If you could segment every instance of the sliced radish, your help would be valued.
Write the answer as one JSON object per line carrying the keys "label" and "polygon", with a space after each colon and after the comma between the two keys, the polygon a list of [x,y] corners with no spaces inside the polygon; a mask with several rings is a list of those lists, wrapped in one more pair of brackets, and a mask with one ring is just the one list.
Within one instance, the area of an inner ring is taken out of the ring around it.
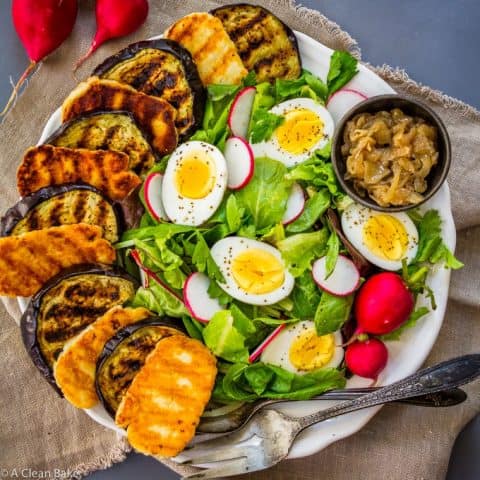
{"label": "sliced radish", "polygon": [[184,289],[183,293],[184,297],[184,302],[191,315],[197,320],[201,322],[207,323],[216,312],[223,310],[223,308],[217,299],[211,298],[208,293],[208,289],[210,285],[210,279],[204,274],[199,272],[195,272],[188,277],[184,285]]}
{"label": "sliced radish", "polygon": [[243,188],[252,178],[254,170],[254,157],[253,152],[248,142],[239,137],[233,136],[226,141],[224,151],[224,156],[227,164],[228,178],[227,185],[229,189],[236,190]]}
{"label": "sliced radish", "polygon": [[282,223],[286,225],[296,220],[302,213],[304,209],[305,205],[305,195],[303,190],[298,183],[294,183],[289,197],[287,201],[286,210],[282,219]]}
{"label": "sliced radish", "polygon": [[286,326],[288,324],[284,323],[276,327],[270,335],[266,337],[266,338],[254,351],[250,356],[249,358],[249,362],[252,363],[260,356],[265,349],[274,339]]}
{"label": "sliced radish", "polygon": [[330,276],[326,278],[326,257],[323,257],[315,261],[313,265],[312,272],[314,280],[320,288],[333,295],[340,296],[346,296],[352,293],[359,286],[360,280],[360,274],[354,263],[348,258],[342,255],[339,255],[334,269]]}
{"label": "sliced radish", "polygon": [[344,88],[339,90],[332,95],[328,101],[326,106],[332,117],[336,125],[343,116],[346,113],[354,106],[359,103],[367,99],[368,97],[362,93],[356,90],[347,88]]}
{"label": "sliced radish", "polygon": [[162,190],[163,174],[155,172],[147,176],[144,187],[144,199],[150,214],[156,221],[169,220],[164,209],[162,199]]}
{"label": "sliced radish", "polygon": [[238,92],[234,99],[230,108],[228,119],[228,125],[233,135],[246,139],[247,137],[249,123],[254,99],[256,92],[256,87],[246,87]]}

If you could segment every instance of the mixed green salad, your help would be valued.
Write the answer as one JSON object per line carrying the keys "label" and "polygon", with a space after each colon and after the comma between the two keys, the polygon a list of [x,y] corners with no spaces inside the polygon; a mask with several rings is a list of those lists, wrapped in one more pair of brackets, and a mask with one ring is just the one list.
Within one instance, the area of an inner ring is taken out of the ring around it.
{"label": "mixed green salad", "polygon": [[[429,272],[438,265],[454,269],[462,266],[442,241],[440,212],[412,210],[407,214],[383,215],[375,220],[376,213],[357,205],[341,190],[330,161],[331,135],[325,105],[329,97],[357,74],[357,61],[346,52],[333,52],[326,82],[304,69],[299,79],[257,83],[253,73],[249,74],[241,85],[209,85],[203,125],[180,149],[193,142],[214,146],[224,154],[232,134],[231,119],[232,107],[245,89],[254,89],[248,116],[246,142],[253,153],[252,171],[240,188],[224,189],[218,205],[210,204],[208,216],[200,225],[184,224],[167,214],[161,218],[152,212],[145,186],[139,195],[147,208],[138,228],[126,231],[117,246],[124,267],[136,276],[141,268],[143,283],[136,294],[132,305],[145,307],[158,314],[178,318],[190,336],[203,342],[218,358],[219,372],[212,398],[215,402],[252,401],[261,398],[307,399],[330,389],[344,387],[348,375],[354,373],[374,378],[384,365],[356,367],[355,352],[350,355],[350,364],[344,352],[350,345],[399,339],[404,329],[409,328],[436,306],[434,295],[426,282]],[[382,238],[374,246],[370,241],[370,256],[359,249],[355,229],[364,222],[376,222]],[[149,174],[160,174],[163,189],[176,187],[168,171],[180,167],[181,160],[175,152],[155,166]],[[391,306],[390,316],[384,323],[385,310],[372,312],[369,300],[372,295],[383,295],[385,303],[395,294],[400,306]],[[383,265],[382,243],[389,234],[400,246],[401,253]],[[413,307],[419,294],[430,297],[430,306]],[[193,219],[200,194],[189,196]],[[243,254],[242,245],[251,249],[253,259]],[[194,290],[190,299],[187,285],[191,277]],[[193,170],[201,182],[205,171]],[[168,203],[177,201],[174,194],[168,197]],[[196,189],[195,185],[184,184],[182,188]],[[312,122],[312,112],[321,119]],[[368,259],[361,264],[357,260],[359,256]],[[375,279],[374,289],[366,285]]]}

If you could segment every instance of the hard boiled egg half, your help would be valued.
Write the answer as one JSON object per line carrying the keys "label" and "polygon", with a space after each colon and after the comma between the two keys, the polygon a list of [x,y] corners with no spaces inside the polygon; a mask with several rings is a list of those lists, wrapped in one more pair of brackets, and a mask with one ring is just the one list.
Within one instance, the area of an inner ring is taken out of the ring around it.
{"label": "hard boiled egg half", "polygon": [[279,366],[291,372],[298,374],[303,374],[317,370],[321,368],[337,368],[341,363],[344,356],[344,351],[342,345],[342,336],[340,331],[320,336],[317,335],[313,321],[308,320],[299,322],[287,327],[279,333],[265,349],[261,355],[261,361],[267,363]]}
{"label": "hard boiled egg half", "polygon": [[315,150],[323,148],[334,134],[334,121],[326,108],[309,98],[298,98],[283,102],[273,107],[270,112],[284,117],[283,123],[276,128],[269,140],[256,144],[252,144],[252,148],[256,157],[266,156],[284,163],[288,168],[300,163],[311,157]]}
{"label": "hard boiled egg half", "polygon": [[341,223],[344,234],[357,250],[371,263],[385,270],[395,271],[402,269],[402,260],[406,260],[407,264],[413,260],[417,252],[418,244],[418,230],[408,215],[402,212],[396,213],[386,213],[373,210],[354,203],[345,209],[341,217]]}
{"label": "hard boiled egg half", "polygon": [[287,269],[279,251],[275,248],[265,243],[247,238],[238,237],[227,237],[215,243],[211,249],[211,255],[224,277],[226,283],[219,283],[220,287],[235,299],[248,304],[257,305],[268,305],[276,303],[285,298],[290,294],[294,286],[294,278]]}
{"label": "hard boiled egg half", "polygon": [[191,226],[200,226],[214,214],[221,202],[227,186],[227,168],[224,156],[215,146],[199,141],[189,141],[179,146],[170,156],[162,182],[162,202],[166,214],[173,223]]}

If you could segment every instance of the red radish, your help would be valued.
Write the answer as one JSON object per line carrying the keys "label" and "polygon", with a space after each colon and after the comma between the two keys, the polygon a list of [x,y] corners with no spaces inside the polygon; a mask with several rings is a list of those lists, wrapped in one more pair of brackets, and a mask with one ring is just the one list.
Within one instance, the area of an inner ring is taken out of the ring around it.
{"label": "red radish", "polygon": [[233,135],[245,139],[247,138],[248,128],[254,99],[256,92],[256,87],[246,87],[239,91],[235,97],[230,108],[228,119],[228,125]]}
{"label": "red radish", "polygon": [[75,66],[74,71],[101,46],[106,41],[111,39],[125,36],[131,34],[143,24],[148,14],[149,6],[147,0],[130,0],[126,1],[110,0],[96,0],[96,18],[97,30],[87,53],[79,59]]}
{"label": "red radish", "polygon": [[[139,269],[143,271],[147,278],[150,278],[156,282],[173,296],[178,299],[182,304],[183,302],[182,298],[174,291],[154,272],[143,264],[140,257],[138,250],[132,250],[130,253],[131,256],[139,268]],[[145,285],[148,286],[148,283]]]}
{"label": "red radish", "polygon": [[379,335],[387,334],[400,326],[408,319],[414,308],[414,298],[412,293],[408,289],[402,278],[398,274],[391,272],[383,272],[372,276],[363,284],[356,297],[354,309],[359,333],[365,332],[370,334]]}
{"label": "red radish", "polygon": [[356,341],[348,346],[345,353],[345,362],[348,369],[354,374],[359,375],[359,376],[376,380],[381,371],[385,368],[388,360],[388,351],[384,343],[378,339],[372,338],[365,341]]}
{"label": "red radish", "polygon": [[12,13],[13,23],[18,36],[26,51],[30,60],[30,64],[21,76],[14,88],[10,98],[0,116],[5,115],[9,109],[24,82],[40,61],[59,47],[70,34],[74,26],[77,14],[77,0],[12,0]]}
{"label": "red radish", "polygon": [[354,106],[359,103],[367,99],[368,97],[359,91],[348,88],[343,88],[334,93],[329,99],[326,106],[332,117],[336,125],[343,116],[346,113]]}
{"label": "red radish", "polygon": [[227,185],[229,189],[236,190],[240,189],[247,185],[253,176],[254,168],[254,154],[248,142],[239,137],[233,136],[226,141],[224,151],[224,156],[226,161],[228,174],[228,180]]}
{"label": "red radish", "polygon": [[288,324],[284,323],[276,327],[266,338],[254,351],[250,356],[249,358],[249,362],[252,363],[260,356],[265,349],[274,339],[286,326]]}
{"label": "red radish", "polygon": [[339,254],[336,264],[332,273],[326,278],[327,269],[326,266],[326,256],[319,259],[314,262],[312,270],[312,273],[314,280],[321,289],[324,290],[333,295],[340,296],[347,296],[356,290],[360,282],[360,275],[359,271],[353,262],[348,258]]}
{"label": "red radish", "polygon": [[189,311],[193,318],[201,322],[208,323],[214,314],[223,309],[218,300],[210,297],[208,293],[208,289],[210,285],[210,279],[204,274],[199,272],[195,272],[188,277],[184,285],[183,293],[185,306]]}
{"label": "red radish", "polygon": [[292,190],[288,198],[285,212],[282,219],[282,224],[287,225],[296,220],[302,213],[305,207],[305,195],[303,190],[298,183],[293,183]]}
{"label": "red radish", "polygon": [[155,172],[148,175],[145,181],[144,190],[144,195],[145,203],[151,216],[157,221],[168,220],[167,216],[164,209],[162,199],[162,189],[163,175],[157,172]]}

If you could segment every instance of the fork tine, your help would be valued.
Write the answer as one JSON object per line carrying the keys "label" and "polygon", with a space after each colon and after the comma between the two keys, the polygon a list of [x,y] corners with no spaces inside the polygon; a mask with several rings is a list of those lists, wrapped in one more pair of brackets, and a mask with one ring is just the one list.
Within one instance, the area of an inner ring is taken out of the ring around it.
{"label": "fork tine", "polygon": [[197,473],[190,474],[182,478],[182,480],[201,479],[207,479],[230,476],[234,475],[243,474],[247,472],[248,463],[246,457],[233,459],[227,462],[223,462],[218,466],[205,468],[205,469]]}
{"label": "fork tine", "polygon": [[197,466],[200,465],[213,462],[226,461],[249,456],[252,452],[252,448],[256,448],[250,445],[244,446],[229,445],[226,448],[214,450],[210,449],[202,451],[195,452],[195,455],[189,457],[188,453],[185,455],[186,459],[183,463]]}

